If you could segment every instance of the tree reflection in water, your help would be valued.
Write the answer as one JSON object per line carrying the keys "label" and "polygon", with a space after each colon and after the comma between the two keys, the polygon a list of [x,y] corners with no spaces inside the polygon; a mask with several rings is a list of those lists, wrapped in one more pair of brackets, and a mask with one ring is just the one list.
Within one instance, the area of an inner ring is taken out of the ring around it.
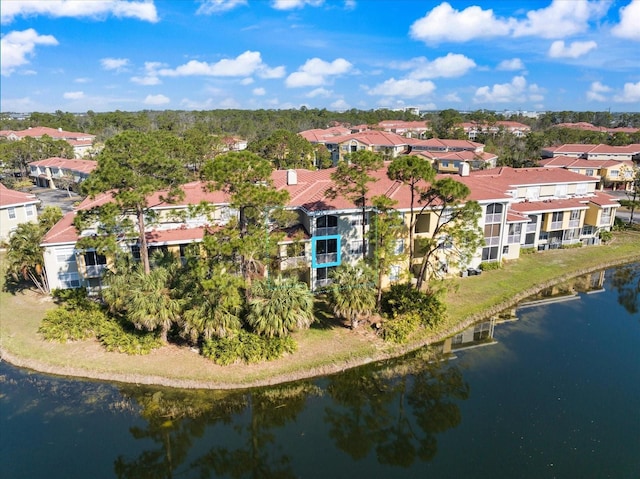
{"label": "tree reflection in water", "polygon": [[614,289],[618,292],[618,303],[625,308],[625,310],[631,314],[635,314],[639,312],[640,290],[640,269],[637,264],[632,264],[615,268],[613,272],[612,285]]}
{"label": "tree reflection in water", "polygon": [[460,411],[455,401],[468,399],[469,387],[463,380],[460,370],[452,365],[436,361],[429,357],[427,350],[422,350],[393,368],[374,371],[353,370],[331,378],[327,391],[340,408],[327,406],[324,419],[330,427],[329,434],[338,447],[357,460],[366,457],[373,448],[379,463],[396,466],[408,467],[417,459],[428,462],[437,454],[436,434],[459,425],[461,418]]}
{"label": "tree reflection in water", "polygon": [[[436,361],[426,349],[402,360],[353,369],[320,381],[306,381],[237,393],[225,393],[209,391],[144,390],[123,385],[121,393],[137,401],[147,428],[131,428],[133,438],[153,441],[156,447],[144,451],[135,458],[117,457],[114,468],[118,478],[168,478],[194,474],[200,477],[226,476],[230,477],[285,478],[296,476],[292,465],[296,450],[279,443],[277,431],[293,421],[304,411],[310,398],[321,396],[326,403],[324,419],[328,440],[357,460],[365,458],[374,450],[378,463],[406,467],[418,459],[424,461],[431,460],[437,453],[437,434],[459,425],[461,418],[456,401],[467,399],[469,391],[460,371],[452,365]],[[190,452],[198,438],[203,438],[207,429],[217,424],[229,427],[241,438],[239,446],[216,445],[197,455]],[[317,384],[327,382],[326,391]]]}

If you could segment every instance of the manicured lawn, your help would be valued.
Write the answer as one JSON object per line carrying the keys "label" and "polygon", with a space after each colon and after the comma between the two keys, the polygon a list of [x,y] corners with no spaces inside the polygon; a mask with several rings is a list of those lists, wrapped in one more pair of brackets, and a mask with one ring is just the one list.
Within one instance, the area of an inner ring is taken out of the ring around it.
{"label": "manicured lawn", "polygon": [[[446,297],[448,319],[428,335],[423,335],[410,347],[399,347],[387,344],[366,327],[352,331],[332,319],[328,311],[317,311],[321,321],[308,330],[294,335],[299,351],[277,361],[253,365],[218,366],[188,348],[166,346],[145,356],[132,356],[106,352],[95,340],[63,344],[45,342],[38,336],[37,330],[46,310],[55,306],[50,300],[31,292],[11,294],[2,289],[0,293],[0,344],[4,358],[16,364],[46,372],[128,382],[165,384],[170,386],[223,388],[267,384],[331,373],[359,364],[388,357],[440,337],[455,333],[461,325],[475,319],[481,319],[497,308],[506,307],[554,281],[611,265],[640,260],[640,233],[618,233],[611,245],[551,251],[526,255],[500,269],[467,278],[454,278]],[[4,287],[4,276],[0,283]]]}

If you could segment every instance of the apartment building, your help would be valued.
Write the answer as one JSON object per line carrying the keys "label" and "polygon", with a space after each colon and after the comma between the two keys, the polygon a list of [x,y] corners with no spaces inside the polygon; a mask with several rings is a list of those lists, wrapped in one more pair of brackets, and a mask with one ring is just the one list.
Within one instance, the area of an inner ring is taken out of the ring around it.
{"label": "apartment building", "polygon": [[[455,248],[442,248],[435,259],[446,274],[456,274],[485,262],[517,259],[523,247],[542,251],[579,243],[586,245],[599,244],[599,232],[611,230],[618,202],[607,194],[596,190],[598,179],[563,169],[553,168],[514,169],[505,167],[473,172],[467,164],[455,178],[469,187],[472,195],[467,199],[477,201],[483,210],[478,226],[484,232],[484,244],[465,265],[456,265],[451,256]],[[344,197],[326,195],[332,185],[331,170],[274,170],[272,177],[274,186],[280,190],[287,190],[290,198],[286,208],[295,213],[297,219],[278,243],[278,270],[293,269],[316,290],[329,284],[331,270],[344,263],[355,263],[363,257],[363,246],[371,254],[367,238],[369,230],[375,227],[375,210],[367,205],[363,219],[362,208]],[[156,219],[148,224],[147,239],[150,249],[164,249],[182,257],[190,244],[201,242],[211,229],[225,224],[238,213],[231,208],[224,193],[207,191],[200,181],[184,185],[185,197],[179,204],[166,204],[159,192],[148,199]],[[98,254],[76,248],[78,238],[100,234],[99,224],[78,233],[72,223],[77,211],[66,215],[44,238],[45,264],[51,288],[98,287],[102,273],[109,265],[109,259]],[[410,192],[408,186],[388,178],[386,166],[371,174],[374,178],[367,197],[383,195],[397,202],[395,208],[404,219],[406,226],[410,226]],[[415,239],[432,236],[438,223],[448,213],[436,204],[424,209],[416,203]],[[408,265],[406,257],[384,272],[384,283],[396,281]],[[110,201],[110,195],[106,194],[92,200],[88,199],[77,208],[82,210]],[[134,242],[122,241],[122,247],[136,256],[140,247]],[[397,254],[407,253],[408,234],[397,243]],[[209,204],[210,211],[197,213],[194,205]],[[422,259],[416,256],[410,260],[414,266]],[[123,212],[123,218],[135,219]]]}

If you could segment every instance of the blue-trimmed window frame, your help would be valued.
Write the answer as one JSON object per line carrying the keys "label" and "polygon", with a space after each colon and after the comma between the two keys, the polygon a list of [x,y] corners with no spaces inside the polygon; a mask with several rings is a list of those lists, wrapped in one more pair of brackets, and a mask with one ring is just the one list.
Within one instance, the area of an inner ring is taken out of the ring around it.
{"label": "blue-trimmed window frame", "polygon": [[[339,266],[341,263],[341,235],[327,235],[321,236],[313,237],[311,243],[312,268],[322,268],[326,267]],[[316,263],[317,242],[324,240],[331,240],[335,239],[337,243],[336,261],[332,262],[322,263]]]}

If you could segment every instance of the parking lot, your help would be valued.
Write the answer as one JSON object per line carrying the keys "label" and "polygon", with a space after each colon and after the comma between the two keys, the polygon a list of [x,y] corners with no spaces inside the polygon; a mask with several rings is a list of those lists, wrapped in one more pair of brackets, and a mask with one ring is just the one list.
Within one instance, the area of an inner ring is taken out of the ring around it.
{"label": "parking lot", "polygon": [[30,191],[31,193],[36,195],[41,202],[41,208],[48,206],[57,206],[61,208],[64,213],[72,211],[75,203],[81,200],[81,197],[77,194],[72,192],[70,197],[66,190],[60,189],[55,189],[57,190],[41,187],[33,187]]}

